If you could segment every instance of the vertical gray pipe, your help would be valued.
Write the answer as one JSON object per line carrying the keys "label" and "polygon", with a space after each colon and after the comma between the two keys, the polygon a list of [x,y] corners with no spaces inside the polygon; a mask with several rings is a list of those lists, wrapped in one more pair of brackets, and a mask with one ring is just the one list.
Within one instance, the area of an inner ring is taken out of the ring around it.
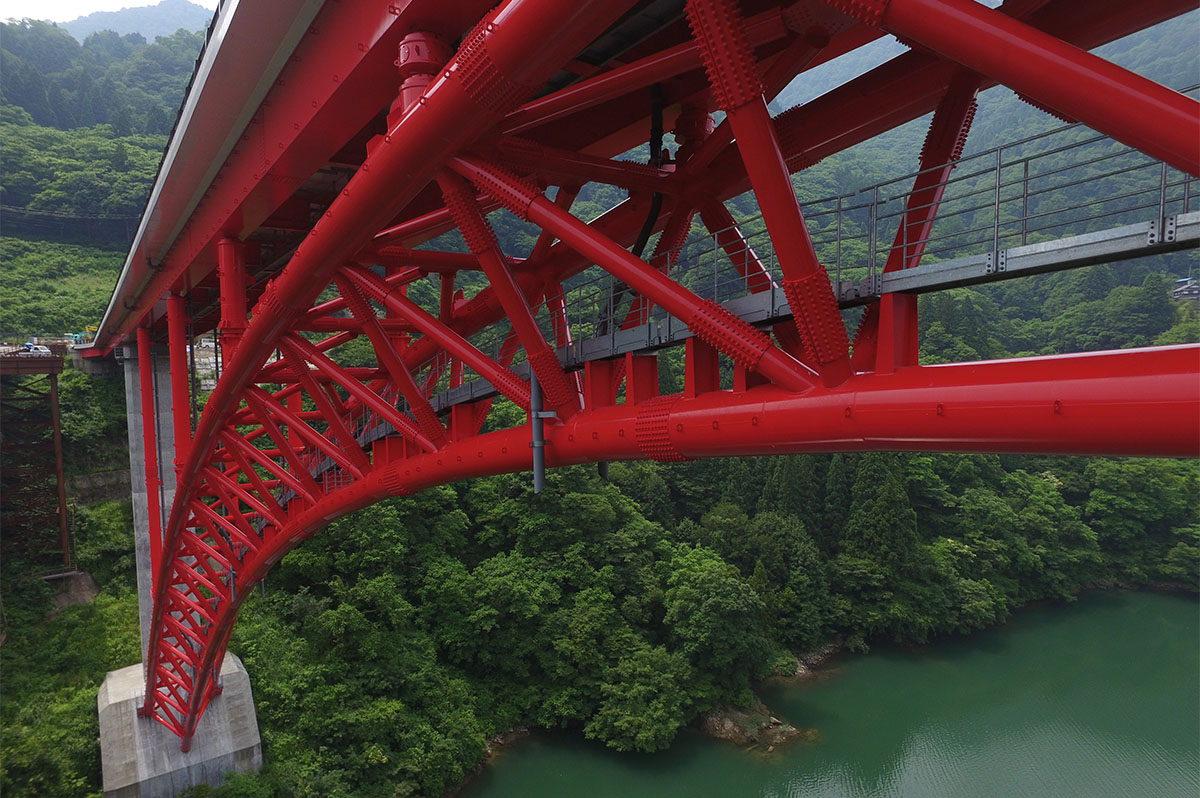
{"label": "vertical gray pipe", "polygon": [[531,390],[530,401],[533,459],[534,493],[539,494],[545,488],[545,451],[543,408],[543,395],[539,382],[531,367],[530,372],[530,384]]}

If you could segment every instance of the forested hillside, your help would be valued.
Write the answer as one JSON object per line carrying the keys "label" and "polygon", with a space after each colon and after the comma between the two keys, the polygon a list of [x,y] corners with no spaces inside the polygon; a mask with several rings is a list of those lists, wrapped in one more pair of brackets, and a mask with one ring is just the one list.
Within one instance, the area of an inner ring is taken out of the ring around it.
{"label": "forested hillside", "polygon": [[160,0],[156,5],[125,8],[117,11],[95,12],[64,23],[60,25],[79,41],[85,41],[90,34],[110,31],[121,35],[137,33],[151,40],[159,36],[168,36],[181,29],[189,31],[204,30],[214,14],[210,9],[188,0]]}
{"label": "forested hillside", "polygon": [[[758,678],[795,669],[796,655],[834,641],[861,651],[880,641],[918,642],[1000,623],[1016,608],[1041,599],[1070,601],[1080,590],[1121,586],[1196,591],[1200,585],[1200,468],[1195,461],[978,455],[867,453],[669,463],[613,463],[607,481],[585,466],[552,471],[546,492],[535,497],[525,473],[472,480],[383,503],[336,522],[282,560],[244,610],[231,644],[250,672],[267,762],[264,772],[196,796],[440,796],[480,763],[486,738],[517,725],[563,728],[623,751],[661,750],[703,710],[750,702]],[[125,253],[106,236],[140,211],[203,36],[184,32],[151,43],[101,32],[80,43],[49,25],[24,22],[1,29],[0,130],[5,237],[0,240],[0,336],[73,330],[99,319]],[[76,510],[77,560],[103,587],[98,600],[45,619],[51,589],[10,560],[0,566],[8,638],[0,650],[5,685],[0,694],[0,793],[17,796],[91,796],[101,794],[95,692],[106,671],[135,663],[138,653],[129,503],[114,502]],[[1194,267],[1194,253],[947,291],[921,299],[922,361],[932,363],[1200,340],[1195,306],[1169,300],[1169,281]],[[124,458],[120,380],[94,381],[73,372],[63,376],[64,424],[73,470]],[[920,121],[819,164],[796,177],[801,198],[839,194],[913,170],[925,128]],[[1199,12],[1110,46],[1110,55],[1173,86],[1197,82],[1194,46]],[[989,93],[968,146],[978,151],[1059,123],[998,88]],[[621,194],[597,188],[579,198],[573,211],[589,219]],[[506,220],[501,226],[506,250],[524,255],[532,242],[530,229]],[[663,391],[680,391],[680,350],[664,352]],[[828,67],[811,85],[838,83],[863,67],[853,61]],[[80,217],[98,217],[102,232],[79,237]]]}
{"label": "forested hillside", "polygon": [[202,32],[181,31],[148,43],[141,34],[91,33],[81,44],[65,31],[48,23],[27,20],[0,24],[0,194],[0,255],[5,273],[0,289],[0,338],[71,333],[99,321],[140,216],[204,38]]}

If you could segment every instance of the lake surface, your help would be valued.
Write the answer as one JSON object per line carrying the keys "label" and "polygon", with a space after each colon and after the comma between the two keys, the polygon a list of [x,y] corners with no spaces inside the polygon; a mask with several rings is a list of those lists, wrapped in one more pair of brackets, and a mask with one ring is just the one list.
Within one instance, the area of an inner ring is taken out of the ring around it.
{"label": "lake surface", "polygon": [[845,658],[833,672],[816,682],[772,685],[761,694],[776,715],[820,733],[816,742],[796,742],[769,755],[702,738],[694,732],[683,733],[669,751],[651,755],[617,754],[573,734],[538,734],[507,749],[463,795],[472,798],[613,798],[731,796],[778,798],[797,796],[1138,796],[1196,798],[1200,793],[1200,606],[1193,598],[1139,593],[1090,594],[1071,605],[1019,612],[1007,626],[909,651],[876,649],[866,656]]}

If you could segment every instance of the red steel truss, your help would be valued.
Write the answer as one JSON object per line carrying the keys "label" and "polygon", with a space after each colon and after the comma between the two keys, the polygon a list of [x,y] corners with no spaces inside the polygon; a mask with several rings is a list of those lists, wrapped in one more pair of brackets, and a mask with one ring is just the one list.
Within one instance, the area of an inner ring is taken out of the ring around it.
{"label": "red steel truss", "polygon": [[[165,329],[171,357],[178,489],[168,522],[154,545],[154,611],[144,710],[190,744],[198,720],[219,687],[215,678],[242,600],[277,560],[334,519],[372,503],[459,479],[531,468],[530,424],[482,432],[496,400],[507,400],[544,420],[544,459],[549,466],[635,458],[675,461],[701,457],[878,449],[1193,456],[1200,445],[1199,350],[1188,346],[936,366],[918,366],[916,296],[890,293],[866,311],[852,347],[827,273],[810,238],[790,175],[831,154],[933,111],[919,174],[885,272],[916,267],[973,117],[977,92],[998,83],[1190,174],[1200,174],[1200,113],[1196,102],[1091,55],[1086,50],[1191,9],[1191,0],[1008,0],[995,11],[970,0],[688,0],[687,5],[649,0],[523,0],[394,4],[376,0],[325,4],[304,36],[203,194],[143,261],[132,257],[102,331],[99,349],[110,348],[134,332],[146,363],[152,336]],[[563,283],[596,266],[620,281],[626,329],[659,307],[687,326],[685,391],[660,396],[657,355],[637,352],[566,369],[558,354],[578,338],[561,299]],[[710,229],[753,293],[775,285],[723,202],[752,189],[765,220],[792,320],[762,330],[672,278],[675,253],[695,221]],[[913,50],[816,100],[772,118],[766,104],[796,75],[884,33],[893,33]],[[186,356],[188,328],[219,329],[224,368],[192,436]],[[500,207],[541,229],[532,251],[515,258],[502,253],[488,215]],[[586,182],[622,187],[630,197],[589,223],[570,211]],[[467,370],[487,380],[497,395],[436,409],[430,398],[439,381],[458,386]],[[673,130],[679,150],[647,164],[612,158],[660,133]],[[356,338],[369,343],[375,365],[343,366],[335,350]],[[413,249],[457,227],[468,253]],[[487,286],[467,299],[455,286],[457,272],[482,272]],[[510,329],[497,353],[480,348],[481,332]],[[389,425],[393,434],[370,441],[362,436],[366,422]],[[408,294],[431,280],[437,306]],[[720,381],[722,355],[735,367],[732,390]],[[651,255],[641,256],[652,234],[662,233]]]}

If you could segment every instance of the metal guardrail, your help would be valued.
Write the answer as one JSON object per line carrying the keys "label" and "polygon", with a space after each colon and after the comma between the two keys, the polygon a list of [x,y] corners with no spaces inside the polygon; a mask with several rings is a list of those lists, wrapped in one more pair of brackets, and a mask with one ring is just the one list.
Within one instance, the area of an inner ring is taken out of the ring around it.
{"label": "metal guardrail", "polygon": [[[906,270],[905,278],[954,268],[990,272],[1004,269],[1005,252],[1018,247],[1037,253],[1043,243],[1067,239],[1085,241],[1099,230],[1162,241],[1172,235],[1175,218],[1191,218],[1200,208],[1200,180],[1075,123],[959,159],[950,177],[936,186],[944,192],[928,236],[910,240],[904,220],[919,171],[846,194],[805,202],[804,213],[811,239],[842,306],[861,304],[887,290],[919,290],[921,286],[881,279],[888,260],[917,245],[924,247],[921,270]],[[567,366],[595,357],[667,345],[692,335],[685,325],[656,306],[636,309],[637,295],[597,266],[567,281],[561,295],[544,298],[533,310],[544,335],[552,344],[564,338],[564,321],[573,341],[559,353]],[[783,274],[761,215],[754,215],[725,230],[699,232],[695,224],[685,244],[670,253],[672,278],[701,297],[726,305],[752,324],[790,315],[780,284]],[[415,376],[436,409],[496,394],[482,376],[442,352]],[[470,342],[523,377],[529,369],[507,323],[501,322],[473,335]],[[361,409],[350,426],[363,446],[393,432],[391,426],[372,411]],[[331,460],[318,453],[305,460],[313,474],[328,476],[326,490],[334,490],[340,471]],[[391,387],[383,395],[404,413],[408,406]],[[719,241],[734,238],[742,254],[731,258]],[[947,282],[943,273],[939,285],[981,282],[970,274]]]}
{"label": "metal guardrail", "polygon": [[[1146,221],[1162,238],[1170,234],[1167,223],[1177,215],[1200,210],[1200,180],[1075,123],[959,159],[950,177],[939,185],[944,194],[928,237],[908,239],[909,227],[903,224],[918,171],[847,194],[805,202],[804,211],[810,235],[843,307],[863,303],[883,291],[882,275],[888,260],[917,245],[924,246],[923,264],[971,256],[984,257],[993,269],[1001,269],[1006,250]],[[695,225],[686,244],[672,252],[671,277],[703,298],[726,304],[766,289],[778,298],[744,305],[787,309],[779,284],[783,274],[761,215],[755,215],[726,230],[698,232]],[[636,295],[597,266],[566,282],[562,295],[545,299],[533,309],[544,335],[553,343],[563,315],[550,312],[561,301],[568,326],[576,343],[609,338],[614,345],[632,329],[651,323],[668,328],[681,324],[657,307],[630,315]],[[522,362],[524,351],[505,343],[511,327],[503,322],[471,336],[472,343],[498,360],[515,354],[515,363]],[[461,378],[452,381],[444,361],[437,361],[423,375],[432,382],[431,396],[482,378],[465,366]],[[745,252],[734,260],[725,254],[718,240],[733,234]],[[760,264],[770,281],[744,276]]]}

